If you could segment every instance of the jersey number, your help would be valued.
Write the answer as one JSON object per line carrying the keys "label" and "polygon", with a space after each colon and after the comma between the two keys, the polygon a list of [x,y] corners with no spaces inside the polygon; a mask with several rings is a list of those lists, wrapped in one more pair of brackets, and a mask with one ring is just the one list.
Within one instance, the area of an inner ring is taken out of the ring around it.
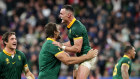
{"label": "jersey number", "polygon": [[117,75],[117,68],[118,64],[116,64],[113,72],[113,76]]}

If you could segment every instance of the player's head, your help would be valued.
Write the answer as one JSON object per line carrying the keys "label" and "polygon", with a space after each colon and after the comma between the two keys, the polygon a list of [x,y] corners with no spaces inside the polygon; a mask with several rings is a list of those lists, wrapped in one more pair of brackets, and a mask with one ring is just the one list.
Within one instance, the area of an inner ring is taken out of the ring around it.
{"label": "player's head", "polygon": [[135,48],[132,46],[126,46],[124,50],[124,53],[128,55],[129,53],[130,58],[133,59],[135,58],[135,53],[136,55]]}
{"label": "player's head", "polygon": [[7,33],[3,34],[2,38],[4,46],[5,46],[11,49],[16,49],[17,45],[17,40],[15,34],[15,32],[5,32]]}
{"label": "player's head", "polygon": [[46,38],[49,38],[47,37],[52,38],[60,39],[60,34],[59,36],[60,32],[58,28],[57,29],[57,24],[55,23],[49,23],[45,25]]}
{"label": "player's head", "polygon": [[61,8],[59,17],[62,19],[62,23],[67,23],[71,17],[74,17],[74,10],[72,6],[70,5],[65,5]]}

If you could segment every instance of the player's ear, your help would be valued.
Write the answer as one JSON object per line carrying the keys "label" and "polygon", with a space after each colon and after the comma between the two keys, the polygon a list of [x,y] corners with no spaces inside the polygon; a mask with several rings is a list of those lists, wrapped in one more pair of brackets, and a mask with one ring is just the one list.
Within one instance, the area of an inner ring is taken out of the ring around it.
{"label": "player's ear", "polygon": [[72,17],[71,16],[71,13],[68,13],[68,18]]}
{"label": "player's ear", "polygon": [[4,41],[5,46],[8,42]]}
{"label": "player's ear", "polygon": [[128,50],[128,53],[131,54],[132,50]]}
{"label": "player's ear", "polygon": [[58,32],[56,31],[54,31],[54,36],[55,38],[58,34]]}

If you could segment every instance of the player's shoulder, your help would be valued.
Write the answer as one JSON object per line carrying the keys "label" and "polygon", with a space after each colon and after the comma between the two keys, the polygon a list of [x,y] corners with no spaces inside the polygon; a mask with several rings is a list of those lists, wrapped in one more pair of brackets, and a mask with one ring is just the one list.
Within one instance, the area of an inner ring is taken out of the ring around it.
{"label": "player's shoulder", "polygon": [[58,46],[53,45],[55,44],[50,44],[50,50],[53,50],[58,48]]}
{"label": "player's shoulder", "polygon": [[51,40],[47,40],[43,43],[42,48],[43,49],[49,48],[52,43],[52,41]]}
{"label": "player's shoulder", "polygon": [[130,64],[131,62],[132,61],[128,58],[124,57],[122,59],[122,63],[125,63]]}
{"label": "player's shoulder", "polygon": [[59,47],[57,45],[56,47],[53,43],[52,45],[53,41],[49,40],[47,40],[43,45],[43,47],[42,48],[46,50],[46,48],[49,50],[53,50],[54,49]]}
{"label": "player's shoulder", "polygon": [[53,41],[49,40],[46,40],[44,44],[42,45],[47,46],[48,46],[52,45]]}
{"label": "player's shoulder", "polygon": [[16,54],[20,55],[24,55],[25,54],[21,51],[17,49],[16,50]]}
{"label": "player's shoulder", "polygon": [[78,26],[77,25],[81,27],[85,26],[78,20],[76,20],[74,24],[74,25]]}
{"label": "player's shoulder", "polygon": [[21,50],[16,49],[16,51],[15,49],[16,53],[24,53],[20,51]]}
{"label": "player's shoulder", "polygon": [[126,57],[122,57],[122,60],[125,61],[130,61],[130,59]]}
{"label": "player's shoulder", "polygon": [[87,29],[85,27],[79,20],[76,20],[74,24],[74,27],[72,27],[73,29],[82,31]]}

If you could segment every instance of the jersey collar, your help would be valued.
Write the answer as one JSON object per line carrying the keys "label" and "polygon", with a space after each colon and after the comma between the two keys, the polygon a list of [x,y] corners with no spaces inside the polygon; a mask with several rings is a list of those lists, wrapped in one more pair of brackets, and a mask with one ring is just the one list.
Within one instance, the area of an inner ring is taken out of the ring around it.
{"label": "jersey collar", "polygon": [[47,38],[47,40],[55,41],[55,40],[51,38]]}
{"label": "jersey collar", "polygon": [[[3,49],[3,51],[6,55],[11,56],[12,54],[7,52]],[[15,53],[14,54],[16,54],[16,50]]]}
{"label": "jersey collar", "polygon": [[72,25],[76,20],[75,18],[74,18],[67,27],[68,28],[70,28]]}
{"label": "jersey collar", "polygon": [[126,55],[122,56],[130,59],[131,58]]}

